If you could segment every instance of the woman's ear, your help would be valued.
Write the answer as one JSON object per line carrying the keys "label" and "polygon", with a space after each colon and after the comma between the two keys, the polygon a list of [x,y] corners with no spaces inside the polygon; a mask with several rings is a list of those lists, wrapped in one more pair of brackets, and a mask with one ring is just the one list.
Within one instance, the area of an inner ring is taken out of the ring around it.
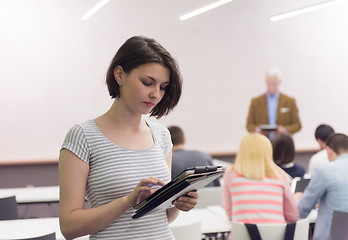
{"label": "woman's ear", "polygon": [[122,84],[124,72],[122,67],[121,66],[117,66],[114,71],[114,77],[118,84],[119,85],[121,86]]}

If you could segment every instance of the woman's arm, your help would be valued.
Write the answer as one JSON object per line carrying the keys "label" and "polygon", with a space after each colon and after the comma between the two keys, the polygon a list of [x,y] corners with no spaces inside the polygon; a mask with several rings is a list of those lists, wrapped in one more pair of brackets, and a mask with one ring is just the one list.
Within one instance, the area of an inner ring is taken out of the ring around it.
{"label": "woman's arm", "polygon": [[284,187],[283,200],[283,208],[285,220],[288,222],[293,222],[298,220],[299,218],[299,212],[294,196],[290,190],[290,178],[280,167],[278,170],[280,179],[283,183]]}
{"label": "woman's arm", "polygon": [[232,218],[232,204],[231,199],[230,184],[229,184],[231,180],[232,176],[232,174],[231,170],[230,170],[225,173],[223,179],[224,177],[224,197],[224,201],[223,203],[226,214],[231,221]]}
{"label": "woman's arm", "polygon": [[140,181],[131,194],[114,200],[100,207],[88,209],[84,209],[86,185],[89,172],[89,165],[84,162],[71,152],[68,150],[64,149],[60,151],[59,164],[59,174],[60,196],[60,208],[59,213],[60,225],[62,233],[66,239],[71,239],[96,232],[103,229],[124,213],[129,208],[133,206],[137,203],[139,194],[144,191],[150,192],[151,188],[147,187],[148,183],[157,184],[164,184],[163,182],[157,179],[153,178],[144,179]]}

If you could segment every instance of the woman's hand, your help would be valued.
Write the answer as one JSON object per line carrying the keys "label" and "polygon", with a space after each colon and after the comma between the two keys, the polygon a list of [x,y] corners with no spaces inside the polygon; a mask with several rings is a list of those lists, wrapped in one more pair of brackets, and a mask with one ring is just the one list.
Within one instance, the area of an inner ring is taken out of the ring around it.
{"label": "woman's hand", "polygon": [[195,207],[198,202],[199,195],[197,191],[192,191],[190,192],[189,192],[185,195],[180,197],[173,202],[173,205],[180,210],[184,211],[188,211]]}
{"label": "woman's hand", "polygon": [[161,180],[154,177],[149,177],[151,178],[142,179],[137,185],[131,193],[127,196],[127,200],[129,204],[129,208],[134,206],[155,192],[158,188],[153,190],[152,186],[156,185],[158,186],[162,186],[166,184]]}

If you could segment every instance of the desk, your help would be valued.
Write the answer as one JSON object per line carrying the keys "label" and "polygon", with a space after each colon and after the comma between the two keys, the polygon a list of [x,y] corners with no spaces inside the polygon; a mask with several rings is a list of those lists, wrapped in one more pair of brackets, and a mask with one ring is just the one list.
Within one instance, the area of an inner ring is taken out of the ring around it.
{"label": "desk", "polygon": [[59,202],[59,186],[46,186],[44,187],[36,187],[14,188],[6,188],[0,189],[0,197],[6,197],[15,195],[16,197],[17,203],[21,204],[28,203],[50,203]]}
{"label": "desk", "polygon": [[202,234],[219,233],[225,233],[231,231],[231,224],[225,213],[223,208],[220,206],[211,206],[206,208],[200,209],[193,209],[187,212],[182,212],[181,210],[175,221],[174,221],[169,225],[172,226],[179,225],[181,221],[184,221],[188,219],[197,220],[202,220]]}
{"label": "desk", "polygon": [[[0,240],[7,239],[20,239],[38,236],[48,234],[52,232],[56,232],[56,236],[57,240],[65,240],[60,230],[59,223],[59,219],[56,217],[53,218],[40,218],[28,219],[8,220],[4,220],[0,221]],[[223,211],[222,207],[218,206],[213,206],[203,209],[193,209],[188,212],[181,212],[175,221],[171,225],[179,224],[181,220],[184,221],[188,218],[194,219],[198,219],[202,220],[202,234],[217,233],[222,233],[229,232],[231,228],[230,222],[224,214],[223,216]],[[76,239],[80,240],[87,240],[89,236],[87,235]]]}
{"label": "desk", "polygon": [[[30,219],[8,220],[0,220],[0,240],[7,239],[7,240],[12,239],[21,239],[35,237],[42,235],[48,234],[56,231],[56,240],[63,240],[65,239],[60,231],[59,220],[58,218],[37,218],[35,219]],[[82,240],[86,240],[90,237],[88,235],[80,237],[75,239]]]}

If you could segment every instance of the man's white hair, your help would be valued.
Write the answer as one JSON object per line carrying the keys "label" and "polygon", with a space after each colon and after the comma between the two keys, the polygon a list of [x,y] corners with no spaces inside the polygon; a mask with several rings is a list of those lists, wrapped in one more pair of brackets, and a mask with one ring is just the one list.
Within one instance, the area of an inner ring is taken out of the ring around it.
{"label": "man's white hair", "polygon": [[268,78],[271,77],[275,77],[279,79],[281,82],[283,79],[283,72],[277,67],[272,67],[274,68],[270,68],[266,73],[266,77]]}

